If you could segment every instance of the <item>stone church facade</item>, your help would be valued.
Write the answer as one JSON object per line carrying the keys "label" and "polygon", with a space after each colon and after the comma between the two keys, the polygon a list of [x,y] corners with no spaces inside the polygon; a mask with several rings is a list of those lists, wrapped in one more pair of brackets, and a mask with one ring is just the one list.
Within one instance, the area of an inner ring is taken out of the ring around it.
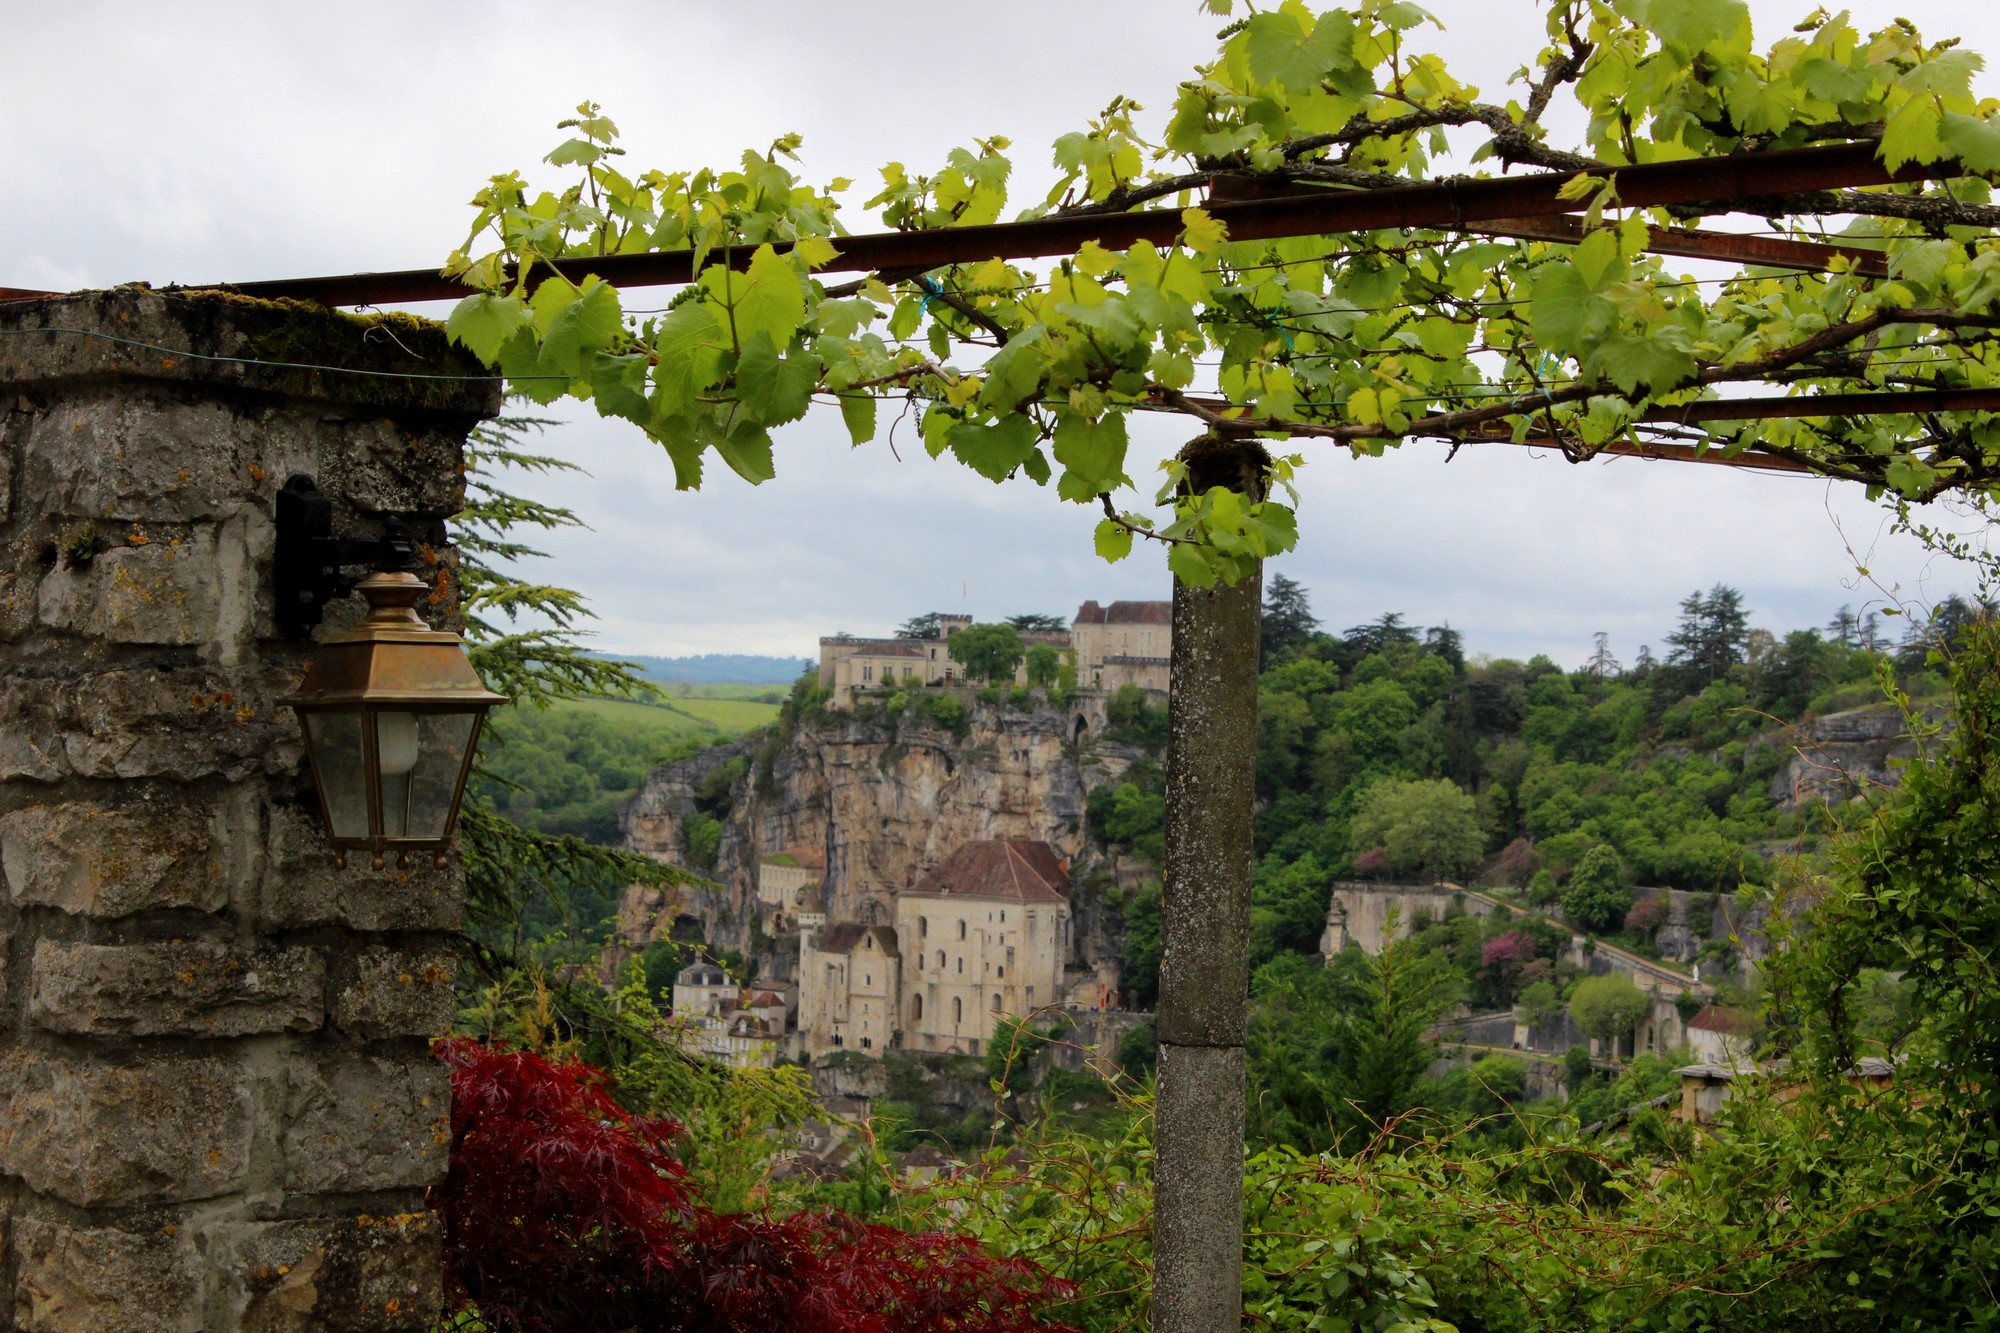
{"label": "stone church facade", "polygon": [[808,1057],[843,1048],[875,1052],[893,1047],[979,1055],[1001,1019],[1017,1019],[1060,1001],[1064,967],[1072,945],[1067,866],[1045,842],[1020,839],[965,843],[896,899],[895,926],[838,923],[801,935],[799,1038]]}

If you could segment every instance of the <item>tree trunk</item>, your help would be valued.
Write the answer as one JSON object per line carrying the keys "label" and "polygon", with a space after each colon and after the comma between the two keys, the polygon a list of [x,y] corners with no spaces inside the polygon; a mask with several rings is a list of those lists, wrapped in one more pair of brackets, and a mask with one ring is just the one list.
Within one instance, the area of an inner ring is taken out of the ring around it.
{"label": "tree trunk", "polygon": [[[1156,1126],[1153,1328],[1156,1333],[1219,1333],[1240,1328],[1248,949],[1262,567],[1233,587],[1192,588],[1175,579],[1167,772],[1163,937],[1158,1025],[1160,1052]],[[1196,494],[1218,484],[1257,497],[1268,457],[1255,441],[1202,438],[1182,450]]]}

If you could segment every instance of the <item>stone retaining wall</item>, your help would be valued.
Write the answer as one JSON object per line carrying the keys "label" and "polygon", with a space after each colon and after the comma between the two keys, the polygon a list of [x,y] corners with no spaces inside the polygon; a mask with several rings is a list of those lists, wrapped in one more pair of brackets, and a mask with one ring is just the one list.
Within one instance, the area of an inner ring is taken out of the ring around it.
{"label": "stone retaining wall", "polygon": [[[433,621],[450,622],[458,602],[442,521],[462,505],[461,447],[467,429],[498,406],[490,385],[341,376],[187,355],[476,375],[432,327],[412,320],[362,321],[308,307],[123,290],[0,307],[0,1094],[0,1330],[425,1329],[437,1310],[440,1241],[422,1192],[443,1174],[449,1085],[426,1045],[447,1027],[464,885],[460,871],[335,869],[323,840],[294,716],[276,701],[297,684],[309,647],[276,637],[271,576],[274,493],[291,472],[311,472],[334,502],[341,536],[376,535],[374,514],[401,514],[426,544]],[[360,607],[342,603],[328,621],[352,621]]]}

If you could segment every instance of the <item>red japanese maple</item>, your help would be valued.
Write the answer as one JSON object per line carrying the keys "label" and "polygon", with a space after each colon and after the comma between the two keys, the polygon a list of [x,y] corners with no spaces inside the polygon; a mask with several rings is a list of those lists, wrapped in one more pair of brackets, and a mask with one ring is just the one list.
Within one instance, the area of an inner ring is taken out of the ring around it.
{"label": "red japanese maple", "polygon": [[1030,1263],[990,1256],[969,1238],[904,1232],[824,1211],[780,1218],[716,1214],[699,1203],[671,1146],[680,1129],[674,1121],[631,1116],[610,1097],[603,1074],[582,1063],[557,1065],[535,1055],[453,1038],[436,1048],[453,1073],[452,1142],[448,1176],[430,1200],[445,1227],[447,1288],[453,1305],[475,1307],[489,1327],[533,1333],[634,1329],[712,1333],[804,1333],[1053,1333],[1040,1311],[1070,1293]]}

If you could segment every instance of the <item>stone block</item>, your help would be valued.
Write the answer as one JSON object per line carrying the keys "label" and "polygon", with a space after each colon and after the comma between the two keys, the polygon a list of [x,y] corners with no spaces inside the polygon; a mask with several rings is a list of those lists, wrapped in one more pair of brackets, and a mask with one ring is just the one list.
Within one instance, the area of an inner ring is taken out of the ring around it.
{"label": "stone block", "polygon": [[185,1234],[171,1225],[131,1231],[74,1225],[59,1221],[21,1216],[14,1227],[15,1285],[13,1295],[15,1326],[25,1333],[189,1333],[201,1328],[201,1276],[196,1255]]}
{"label": "stone block", "polygon": [[464,921],[464,876],[455,859],[443,870],[436,870],[428,857],[413,857],[408,867],[398,869],[392,859],[382,872],[370,870],[366,854],[355,854],[344,870],[335,866],[317,809],[284,804],[270,809],[268,850],[258,915],[267,928],[292,928],[338,923],[365,932],[414,931],[456,931]]}
{"label": "stone block", "polygon": [[231,672],[206,668],[107,671],[81,677],[73,687],[65,713],[64,756],[78,775],[102,778],[166,777],[186,781],[218,774],[235,781],[255,773],[293,773],[303,762],[303,748],[294,713],[276,701],[296,687],[303,670],[281,659]]}
{"label": "stone block", "polygon": [[0,526],[11,520],[14,476],[14,443],[17,436],[23,434],[32,421],[32,412],[7,410],[0,418]]}
{"label": "stone block", "polygon": [[463,476],[460,465],[462,437],[449,430],[381,419],[371,422],[339,422],[318,449],[317,479],[321,489],[364,511],[447,517],[464,507]]}
{"label": "stone block", "polygon": [[46,677],[17,676],[0,674],[0,723],[0,781],[27,780],[45,782],[57,781],[69,772],[60,717],[67,695],[67,682]]}
{"label": "stone block", "polygon": [[143,910],[180,907],[215,912],[226,904],[228,892],[221,866],[215,858],[211,811],[205,807],[151,801],[116,807],[79,802],[24,808],[0,817],[0,863],[13,904],[51,906],[73,914],[112,919]]}
{"label": "stone block", "polygon": [[405,1036],[438,1037],[448,1033],[456,1010],[453,986],[457,960],[456,951],[446,945],[412,948],[367,947],[343,966],[333,995],[332,1020],[335,1027],[351,1035],[374,1038]]}
{"label": "stone block", "polygon": [[0,1032],[9,1031],[13,1026],[13,1007],[8,1001],[9,993],[7,987],[12,945],[12,932],[0,931]]}
{"label": "stone block", "polygon": [[21,637],[34,627],[37,605],[36,580],[28,573],[15,569],[0,572],[0,642],[11,642]]}
{"label": "stone block", "polygon": [[216,637],[221,608],[221,578],[214,530],[150,540],[137,531],[109,538],[127,543],[110,547],[85,564],[55,568],[42,578],[38,596],[38,618],[46,627],[97,637],[115,643],[182,645],[204,644]]}
{"label": "stone block", "polygon": [[302,948],[241,948],[228,943],[200,941],[125,945],[78,944],[41,940],[33,951],[27,1012],[30,1023],[41,1030],[76,1035],[135,1037],[165,1035],[224,1037],[317,1030],[323,1024],[325,963],[318,951]]}
{"label": "stone block", "polygon": [[440,1229],[431,1214],[419,1212],[398,1215],[217,1225],[203,1233],[201,1241],[218,1292],[212,1307],[240,1333],[303,1333],[310,1329],[339,1333],[386,1333],[429,1329],[441,1305],[442,1254]]}
{"label": "stone block", "polygon": [[127,1065],[16,1050],[0,1056],[0,1172],[20,1177],[30,1189],[80,1206],[153,1204],[209,1198],[241,1189],[249,1161],[255,1097],[249,1072],[233,1059],[164,1054]]}
{"label": "stone block", "polygon": [[132,385],[126,391],[65,396],[37,417],[23,444],[22,483],[24,492],[35,495],[44,512],[114,523],[188,522],[219,519],[243,505],[266,498],[284,478],[273,481],[258,461],[272,445],[225,400],[184,401]]}
{"label": "stone block", "polygon": [[427,1187],[443,1178],[450,1132],[449,1077],[444,1067],[426,1055],[403,1057],[342,1053],[298,1059],[291,1069],[282,1144],[284,1189],[294,1193],[346,1193]]}
{"label": "stone block", "polygon": [[330,419],[282,406],[181,401],[139,390],[131,393],[65,399],[37,418],[24,443],[23,490],[45,498],[43,511],[114,523],[176,523],[218,521],[249,507],[267,510],[277,489],[294,471],[314,475],[322,490],[361,510],[446,517],[463,507],[463,480],[459,467],[460,435],[447,428],[380,418],[369,420]]}

